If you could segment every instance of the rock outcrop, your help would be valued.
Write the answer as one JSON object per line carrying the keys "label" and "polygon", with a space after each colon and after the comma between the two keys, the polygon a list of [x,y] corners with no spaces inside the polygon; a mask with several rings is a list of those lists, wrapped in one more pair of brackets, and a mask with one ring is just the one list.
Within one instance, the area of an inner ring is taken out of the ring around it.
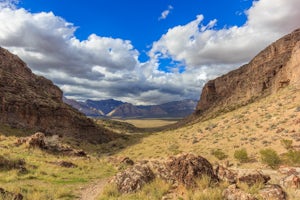
{"label": "rock outcrop", "polygon": [[233,110],[234,109],[247,104],[257,99],[274,93],[280,89],[289,85],[300,85],[300,29],[298,29],[293,32],[276,41],[261,52],[252,60],[247,64],[222,76],[208,82],[204,87],[196,109],[195,114],[209,117],[217,115],[220,112]]}
{"label": "rock outcrop", "polygon": [[117,185],[118,190],[123,193],[127,193],[134,192],[142,188],[145,184],[150,182],[151,181],[156,177],[150,168],[150,167],[146,165],[137,164],[132,167],[122,172],[117,174],[114,179],[114,181]]}
{"label": "rock outcrop", "polygon": [[40,131],[46,134],[56,134],[73,137],[77,139],[85,139],[91,142],[101,143],[109,141],[114,138],[114,134],[103,128],[99,127],[92,121],[76,110],[62,102],[62,91],[49,80],[43,77],[35,75],[31,71],[21,59],[0,47],[0,123],[8,125],[12,127],[23,128],[35,132]]}

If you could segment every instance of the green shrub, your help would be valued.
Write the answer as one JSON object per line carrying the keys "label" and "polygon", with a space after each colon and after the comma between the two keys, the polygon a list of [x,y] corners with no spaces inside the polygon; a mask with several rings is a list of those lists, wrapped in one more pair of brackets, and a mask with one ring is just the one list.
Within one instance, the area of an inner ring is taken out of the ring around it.
{"label": "green shrub", "polygon": [[217,150],[213,150],[212,149],[211,154],[217,158],[217,159],[222,160],[228,157],[229,156],[225,154],[222,150],[218,149]]}
{"label": "green shrub", "polygon": [[278,167],[278,166],[281,162],[281,161],[276,151],[270,148],[262,150],[260,152],[262,162],[266,164],[272,168],[274,168]]}
{"label": "green shrub", "polygon": [[291,140],[286,139],[282,139],[281,142],[281,143],[284,147],[284,148],[288,149],[286,150],[292,149],[292,145],[293,141]]}
{"label": "green shrub", "polygon": [[237,149],[234,153],[234,158],[238,160],[239,162],[244,163],[249,161],[248,153],[247,152],[245,148],[242,149],[238,150]]}

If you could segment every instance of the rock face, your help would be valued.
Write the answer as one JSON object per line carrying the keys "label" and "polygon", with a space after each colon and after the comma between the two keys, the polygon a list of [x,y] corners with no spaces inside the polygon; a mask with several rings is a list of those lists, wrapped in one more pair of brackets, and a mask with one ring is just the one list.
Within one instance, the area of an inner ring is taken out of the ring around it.
{"label": "rock face", "polygon": [[46,134],[57,134],[74,137],[77,139],[87,139],[88,141],[101,143],[109,141],[114,137],[113,134],[103,128],[97,126],[90,120],[76,110],[62,102],[62,91],[49,80],[48,80],[43,77],[33,74],[23,61],[3,48],[0,48],[0,119],[0,123],[19,128],[35,131],[40,131]]}
{"label": "rock face", "polygon": [[300,28],[287,35],[270,45],[256,56],[250,63],[243,66],[222,76],[208,82],[204,87],[199,101],[195,113],[199,115],[207,114],[214,115],[221,111],[228,111],[247,104],[257,99],[274,93],[280,89],[291,84],[295,85],[300,83]]}

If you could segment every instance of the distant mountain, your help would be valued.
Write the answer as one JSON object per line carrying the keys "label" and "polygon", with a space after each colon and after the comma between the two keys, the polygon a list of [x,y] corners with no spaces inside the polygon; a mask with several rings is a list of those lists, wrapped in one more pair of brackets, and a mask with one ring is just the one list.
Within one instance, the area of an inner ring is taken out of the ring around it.
{"label": "distant mountain", "polygon": [[64,97],[63,96],[63,101],[67,104],[72,106],[74,108],[88,116],[103,116],[105,115],[102,110],[91,107],[89,107],[87,103],[78,101],[72,99],[68,99]]}
{"label": "distant mountain", "polygon": [[102,113],[103,111],[103,115],[106,115],[112,111],[119,106],[125,104],[124,102],[115,100],[113,99],[110,99],[106,100],[101,100],[97,101],[91,100],[86,100],[85,104],[89,107],[92,108],[99,110],[101,110]]}
{"label": "distant mountain", "polygon": [[128,103],[112,99],[95,101],[93,100],[87,100],[84,102],[78,102],[74,100],[66,99],[65,97],[65,102],[83,113],[88,116],[95,117],[111,117],[132,118],[139,117],[144,118],[157,117],[155,118],[172,117],[177,117],[179,118],[184,117],[194,112],[197,104],[197,100],[187,100],[177,101],[166,103],[159,105],[152,105],[138,106]]}

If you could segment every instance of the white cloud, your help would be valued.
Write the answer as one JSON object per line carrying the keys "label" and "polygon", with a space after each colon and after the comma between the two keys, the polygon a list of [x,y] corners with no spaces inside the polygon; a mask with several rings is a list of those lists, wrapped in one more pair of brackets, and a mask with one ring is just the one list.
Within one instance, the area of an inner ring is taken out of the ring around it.
{"label": "white cloud", "polygon": [[[256,54],[270,43],[300,26],[300,0],[261,0],[254,2],[253,6],[246,12],[248,19],[246,23],[240,27],[235,26],[218,30],[212,29],[218,20],[212,20],[206,25],[202,24],[204,16],[199,14],[196,19],[185,25],[173,27],[157,41],[153,43],[153,46],[149,54],[153,59],[170,57],[174,60],[180,61],[186,64],[187,68],[201,68],[209,66],[215,71],[215,75],[219,75],[220,71],[224,72],[232,69],[242,63],[247,62]],[[232,68],[223,69],[223,64],[232,65]]]}
{"label": "white cloud", "polygon": [[168,8],[169,9],[167,9],[162,12],[160,18],[159,16],[159,20],[163,20],[167,18],[173,8],[173,6],[169,5]]}
{"label": "white cloud", "polygon": [[[135,49],[130,41],[116,38],[102,37],[92,33],[87,39],[80,41],[74,34],[77,27],[50,12],[32,13],[21,8],[17,9],[13,5],[10,0],[8,5],[0,4],[0,45],[18,55],[37,73],[50,79],[60,86],[67,96],[82,100],[89,99],[102,99],[113,98],[140,104],[151,104],[188,98],[198,98],[203,84],[208,80],[237,67],[242,63],[246,62],[271,42],[296,28],[300,27],[300,0],[261,0],[254,3],[252,7],[247,11],[247,22],[241,27],[236,26],[215,30],[214,26],[218,20],[211,20],[207,25],[203,24],[204,15],[198,15],[196,19],[185,25],[173,27],[157,41],[153,43],[153,47],[149,53],[150,59],[143,64],[138,60],[139,52]],[[185,65],[185,70],[182,74],[175,69],[171,74],[158,70],[160,58],[171,58]]]}

